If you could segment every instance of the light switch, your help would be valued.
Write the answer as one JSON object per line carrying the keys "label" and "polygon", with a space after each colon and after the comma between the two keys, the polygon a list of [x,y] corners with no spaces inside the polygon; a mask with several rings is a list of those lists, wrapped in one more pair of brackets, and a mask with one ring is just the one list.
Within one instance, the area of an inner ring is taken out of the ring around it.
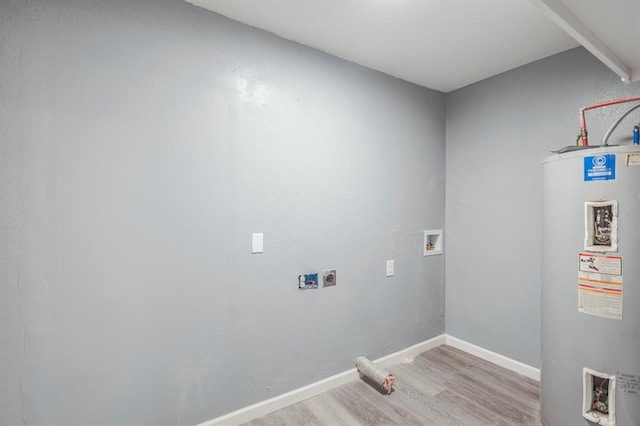
{"label": "light switch", "polygon": [[254,254],[263,252],[263,233],[253,233],[252,236],[252,253]]}
{"label": "light switch", "polygon": [[395,269],[394,260],[387,260],[386,263],[386,275],[387,277],[394,276],[395,272]]}

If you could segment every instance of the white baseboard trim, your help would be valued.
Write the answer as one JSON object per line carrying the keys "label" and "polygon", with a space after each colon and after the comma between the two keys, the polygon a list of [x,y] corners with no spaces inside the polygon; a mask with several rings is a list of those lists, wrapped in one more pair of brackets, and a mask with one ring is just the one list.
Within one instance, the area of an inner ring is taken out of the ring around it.
{"label": "white baseboard trim", "polygon": [[456,348],[495,364],[540,382],[540,369],[528,365],[475,345],[457,338],[449,335],[445,335],[445,344]]}
{"label": "white baseboard trim", "polygon": [[[359,375],[355,367],[346,371],[311,384],[243,408],[202,423],[197,426],[239,425],[299,402],[303,401],[319,394],[343,385],[358,379]],[[382,367],[408,361],[420,354],[441,345],[445,344],[447,335],[443,334],[391,354],[372,361]]]}
{"label": "white baseboard trim", "polygon": [[[315,396],[358,379],[359,375],[355,367],[343,372],[311,384],[243,408],[202,423],[196,426],[239,425]],[[535,380],[540,381],[540,370],[528,365],[446,334],[442,334],[433,338],[391,354],[372,361],[383,368],[403,362],[410,362],[415,356],[434,348],[446,344],[505,368]]]}

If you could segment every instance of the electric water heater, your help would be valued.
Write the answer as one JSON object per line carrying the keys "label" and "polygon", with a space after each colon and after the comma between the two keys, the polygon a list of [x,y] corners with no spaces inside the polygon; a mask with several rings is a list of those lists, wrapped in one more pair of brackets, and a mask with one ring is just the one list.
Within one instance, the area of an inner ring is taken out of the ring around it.
{"label": "electric water heater", "polygon": [[640,147],[636,145],[589,147],[549,156],[543,163],[542,256],[542,312],[541,421],[548,426],[582,426],[595,424],[613,426],[640,426]]}

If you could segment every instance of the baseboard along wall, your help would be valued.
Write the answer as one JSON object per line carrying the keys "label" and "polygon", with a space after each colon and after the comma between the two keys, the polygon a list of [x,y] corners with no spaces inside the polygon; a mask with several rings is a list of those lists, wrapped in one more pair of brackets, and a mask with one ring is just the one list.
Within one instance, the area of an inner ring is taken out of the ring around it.
{"label": "baseboard along wall", "polygon": [[[238,425],[263,416],[343,385],[359,378],[359,373],[355,367],[346,371],[308,385],[243,408],[204,422],[196,426],[205,426]],[[451,336],[443,334],[433,338],[372,361],[381,367],[386,368],[398,363],[409,362],[416,356],[431,349],[445,344],[456,348],[495,364],[538,381],[540,377],[540,370],[525,364]]]}
{"label": "baseboard along wall", "polygon": [[537,381],[540,381],[540,369],[528,365],[486,349],[449,335],[445,335],[445,344],[456,348],[482,359]]}

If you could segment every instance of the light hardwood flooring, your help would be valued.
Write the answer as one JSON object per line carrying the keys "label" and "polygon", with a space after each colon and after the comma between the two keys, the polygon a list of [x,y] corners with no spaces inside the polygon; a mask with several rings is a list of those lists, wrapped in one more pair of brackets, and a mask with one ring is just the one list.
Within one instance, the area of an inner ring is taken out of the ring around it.
{"label": "light hardwood flooring", "polygon": [[377,388],[364,380],[355,381],[247,423],[251,426],[300,425],[457,425],[465,426],[488,425],[539,425],[539,383],[449,346],[441,346],[417,356],[411,363],[396,364],[388,369],[396,376],[393,392],[389,395],[379,392]]}

